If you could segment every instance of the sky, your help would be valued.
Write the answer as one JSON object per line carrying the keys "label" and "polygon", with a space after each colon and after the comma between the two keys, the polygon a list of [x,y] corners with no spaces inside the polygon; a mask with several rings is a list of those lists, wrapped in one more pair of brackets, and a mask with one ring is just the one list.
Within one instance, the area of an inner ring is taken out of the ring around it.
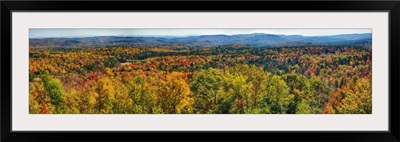
{"label": "sky", "polygon": [[367,33],[372,33],[371,29],[314,29],[251,29],[202,29],[158,29],[154,28],[144,29],[55,29],[35,28],[29,30],[29,38],[45,38],[68,37],[83,37],[106,36],[185,36],[208,35],[214,35],[221,34],[228,35],[241,34],[262,33],[271,34],[292,35],[315,36],[335,35],[342,34]]}

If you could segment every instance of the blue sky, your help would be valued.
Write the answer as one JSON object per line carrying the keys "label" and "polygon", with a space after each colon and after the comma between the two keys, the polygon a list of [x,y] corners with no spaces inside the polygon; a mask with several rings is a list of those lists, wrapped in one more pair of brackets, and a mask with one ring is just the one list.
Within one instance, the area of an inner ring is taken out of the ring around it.
{"label": "blue sky", "polygon": [[365,33],[372,33],[371,29],[293,29],[236,29],[238,28],[232,29],[158,29],[154,28],[146,29],[72,29],[55,29],[39,28],[29,29],[29,38],[39,38],[62,37],[82,37],[105,36],[182,36],[205,35],[213,35],[220,34],[229,35],[240,34],[263,33],[272,34],[295,35],[311,36],[334,35],[342,34]]}

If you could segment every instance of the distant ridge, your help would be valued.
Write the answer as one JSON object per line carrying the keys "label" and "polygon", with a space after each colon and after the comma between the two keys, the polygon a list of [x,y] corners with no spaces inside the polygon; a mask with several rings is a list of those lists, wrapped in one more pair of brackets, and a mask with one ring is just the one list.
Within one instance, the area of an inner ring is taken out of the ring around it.
{"label": "distant ridge", "polygon": [[313,36],[291,35],[263,34],[265,33],[254,33],[252,34],[222,35],[224,34],[216,35],[210,35],[188,36],[183,37],[167,36],[139,36],[135,37],[131,36],[108,36],[88,37],[54,38],[31,38],[29,41],[30,48],[57,48],[61,47],[65,48],[78,47],[93,47],[116,46],[146,46],[150,47],[170,45],[176,45],[194,48],[209,46],[213,46],[233,44],[240,44],[257,47],[277,47],[323,45],[332,45],[355,46],[371,47],[372,39],[372,33],[356,34],[346,34],[326,36]]}

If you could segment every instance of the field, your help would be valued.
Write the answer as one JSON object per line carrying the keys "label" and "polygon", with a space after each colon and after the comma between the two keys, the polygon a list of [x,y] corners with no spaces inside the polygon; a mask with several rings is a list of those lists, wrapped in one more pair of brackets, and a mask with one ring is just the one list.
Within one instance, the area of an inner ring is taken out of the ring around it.
{"label": "field", "polygon": [[75,47],[65,48],[29,48],[29,114],[35,114],[372,114],[372,48],[357,46],[329,45],[324,46],[312,45],[307,45],[296,47],[256,47],[239,44],[222,45],[198,47],[194,48],[177,45],[169,46],[111,46],[79,48]]}

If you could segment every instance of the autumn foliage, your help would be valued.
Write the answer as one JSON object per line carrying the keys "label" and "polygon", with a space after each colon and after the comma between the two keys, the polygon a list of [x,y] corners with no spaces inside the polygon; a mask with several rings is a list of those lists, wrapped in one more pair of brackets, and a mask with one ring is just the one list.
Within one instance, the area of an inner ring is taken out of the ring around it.
{"label": "autumn foliage", "polygon": [[302,47],[280,48],[259,48],[240,45],[225,45],[224,46],[197,48],[175,47],[114,47],[92,48],[37,48],[29,50],[29,113],[34,114],[247,114],[318,114],[322,113],[331,114],[372,114],[372,57],[371,48],[357,47]]}

